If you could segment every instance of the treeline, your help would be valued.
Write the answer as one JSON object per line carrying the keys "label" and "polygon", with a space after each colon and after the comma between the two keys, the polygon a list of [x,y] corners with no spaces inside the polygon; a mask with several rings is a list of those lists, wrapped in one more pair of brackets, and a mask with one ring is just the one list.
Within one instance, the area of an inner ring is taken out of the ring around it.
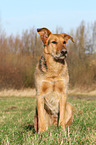
{"label": "treeline", "polygon": [[[28,87],[34,87],[34,73],[36,64],[42,54],[43,50],[43,45],[38,34],[37,33],[35,27],[30,30],[23,31],[21,36],[18,35],[14,37],[13,35],[7,36],[4,32],[0,31],[0,89],[5,88],[14,88],[18,89]],[[91,24],[86,26],[84,22],[82,22],[78,28],[75,31],[71,30],[69,35],[73,36],[75,42],[74,44],[69,41],[68,45],[67,43],[68,52],[69,50],[67,60],[69,69],[70,79],[70,87],[88,88],[92,88],[91,89],[96,87],[96,22],[93,23],[95,24]],[[64,33],[63,29],[58,27],[56,30],[56,33]]]}

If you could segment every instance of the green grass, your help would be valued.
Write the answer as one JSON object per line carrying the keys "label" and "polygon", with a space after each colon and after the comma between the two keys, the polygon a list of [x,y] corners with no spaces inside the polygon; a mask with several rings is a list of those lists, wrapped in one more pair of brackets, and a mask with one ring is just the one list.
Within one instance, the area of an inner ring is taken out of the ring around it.
{"label": "green grass", "polygon": [[90,101],[91,100],[77,99],[68,99],[69,102],[73,104],[74,112],[74,118],[72,123],[70,127],[69,136],[68,133],[68,129],[67,127],[65,133],[61,128],[53,127],[46,131],[39,134],[34,131],[34,127],[33,125],[35,108],[36,102],[35,97],[31,98],[32,97],[16,97],[12,96],[14,97],[0,97],[0,144],[3,145],[51,145],[78,145],[95,145],[96,141],[96,100]]}

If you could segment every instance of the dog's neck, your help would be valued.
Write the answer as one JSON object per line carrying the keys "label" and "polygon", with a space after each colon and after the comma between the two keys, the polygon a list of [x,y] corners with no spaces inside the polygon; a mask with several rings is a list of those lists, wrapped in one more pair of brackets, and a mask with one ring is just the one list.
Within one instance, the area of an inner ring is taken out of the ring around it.
{"label": "dog's neck", "polygon": [[58,75],[60,73],[64,66],[66,62],[65,60],[56,60],[49,54],[44,53],[43,57],[44,57],[45,62],[46,66],[45,66],[48,72]]}

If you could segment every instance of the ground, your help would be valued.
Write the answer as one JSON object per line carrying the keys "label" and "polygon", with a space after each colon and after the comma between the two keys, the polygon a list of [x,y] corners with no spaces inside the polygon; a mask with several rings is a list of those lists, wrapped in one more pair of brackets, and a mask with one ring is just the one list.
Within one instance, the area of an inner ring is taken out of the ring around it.
{"label": "ground", "polygon": [[84,145],[95,145],[96,143],[96,99],[92,96],[81,95],[80,97],[80,94],[74,97],[69,95],[68,100],[73,106],[74,110],[74,116],[73,121],[69,129],[69,134],[67,126],[65,133],[61,128],[53,127],[48,130],[43,132],[39,134],[34,130],[34,114],[35,110],[36,102],[35,94],[33,94],[31,89],[31,96],[26,93],[25,93],[21,95],[19,91],[19,96],[6,94],[6,96],[0,95],[0,144],[3,145],[20,145],[40,145],[38,144],[45,145],[47,144],[50,145],[56,144],[61,145],[68,145],[66,144],[73,145],[79,145],[77,144]]}

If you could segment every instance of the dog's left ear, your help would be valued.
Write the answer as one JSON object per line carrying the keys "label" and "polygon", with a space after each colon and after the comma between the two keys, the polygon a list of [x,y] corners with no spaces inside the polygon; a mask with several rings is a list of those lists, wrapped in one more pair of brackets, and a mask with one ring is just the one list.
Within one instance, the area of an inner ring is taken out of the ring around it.
{"label": "dog's left ear", "polygon": [[73,38],[69,35],[65,33],[60,34],[63,36],[66,41],[67,42],[70,38],[73,43],[74,43],[74,42]]}
{"label": "dog's left ear", "polygon": [[37,29],[37,31],[40,35],[40,37],[44,44],[45,44],[47,39],[51,33],[47,28],[40,28],[42,29]]}

